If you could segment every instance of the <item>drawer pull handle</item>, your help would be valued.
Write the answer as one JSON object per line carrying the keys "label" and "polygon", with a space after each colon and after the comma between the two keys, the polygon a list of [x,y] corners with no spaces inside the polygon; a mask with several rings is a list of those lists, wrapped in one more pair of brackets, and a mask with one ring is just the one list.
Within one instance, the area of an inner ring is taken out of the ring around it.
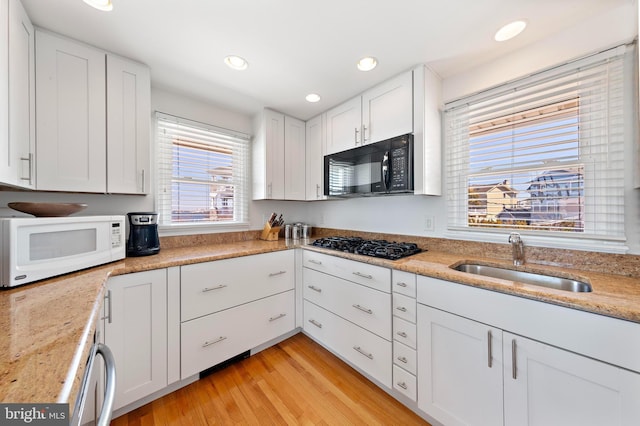
{"label": "drawer pull handle", "polygon": [[408,387],[405,382],[398,382],[397,385],[401,388],[405,390],[409,389],[408,388]]}
{"label": "drawer pull handle", "polygon": [[402,287],[407,287],[407,284],[403,282],[397,282],[397,286]]}
{"label": "drawer pull handle", "polygon": [[308,262],[311,263],[318,265],[322,265],[322,262],[317,260],[311,259],[309,259]]}
{"label": "drawer pull handle", "polygon": [[368,314],[373,314],[373,312],[371,309],[365,308],[358,304],[354,304],[353,307],[364,312]]}
{"label": "drawer pull handle", "polygon": [[217,339],[212,341],[206,341],[202,344],[202,348],[205,348],[211,346],[215,344],[223,341],[227,339],[227,337],[222,336]]}
{"label": "drawer pull handle", "polygon": [[202,289],[203,294],[204,293],[220,289],[227,287],[227,285],[219,285],[215,287],[206,287]]}
{"label": "drawer pull handle", "polygon": [[407,312],[407,308],[399,306],[400,307],[396,307],[396,310],[398,310],[402,312]]}
{"label": "drawer pull handle", "polygon": [[271,273],[267,276],[272,277],[284,274],[287,272],[285,271],[280,271],[272,273]]}
{"label": "drawer pull handle", "polygon": [[406,332],[404,332],[400,331],[400,332],[395,333],[401,337],[406,338],[408,337],[408,336]]}
{"label": "drawer pull handle", "polygon": [[353,276],[354,275],[364,278],[369,279],[373,279],[373,276],[371,275],[361,273],[356,271],[357,272],[353,272]]}
{"label": "drawer pull handle", "polygon": [[309,320],[308,321],[308,322],[319,328],[322,328],[322,324],[312,319],[311,319]]}
{"label": "drawer pull handle", "polygon": [[282,313],[277,316],[269,318],[270,323],[271,322],[286,316],[286,313]]}
{"label": "drawer pull handle", "polygon": [[308,288],[319,293],[323,292],[322,291],[322,289],[314,286],[313,285],[309,285]]}
{"label": "drawer pull handle", "polygon": [[373,355],[370,353],[368,353],[361,349],[361,347],[357,346],[355,346],[352,348],[361,354],[372,360],[373,360]]}
{"label": "drawer pull handle", "polygon": [[491,330],[488,330],[487,335],[487,341],[488,349],[487,347],[488,359],[488,368],[492,368],[492,335]]}
{"label": "drawer pull handle", "polygon": [[407,358],[402,356],[397,357],[398,360],[403,363],[407,364],[408,362]]}
{"label": "drawer pull handle", "polygon": [[512,378],[517,381],[517,364],[516,366],[517,360],[517,353],[516,355],[517,347],[516,340],[512,338]]}

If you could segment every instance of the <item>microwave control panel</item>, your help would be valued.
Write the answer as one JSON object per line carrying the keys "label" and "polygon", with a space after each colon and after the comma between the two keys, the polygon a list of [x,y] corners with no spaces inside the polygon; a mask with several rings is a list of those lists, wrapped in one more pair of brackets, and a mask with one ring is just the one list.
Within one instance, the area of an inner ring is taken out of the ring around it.
{"label": "microwave control panel", "polygon": [[408,163],[406,148],[402,147],[403,148],[397,148],[392,151],[391,156],[392,160],[390,190],[402,190],[407,189],[407,161]]}
{"label": "microwave control panel", "polygon": [[111,225],[111,247],[114,248],[122,247],[123,243],[123,239],[122,235],[123,235],[121,223],[119,222],[113,222]]}

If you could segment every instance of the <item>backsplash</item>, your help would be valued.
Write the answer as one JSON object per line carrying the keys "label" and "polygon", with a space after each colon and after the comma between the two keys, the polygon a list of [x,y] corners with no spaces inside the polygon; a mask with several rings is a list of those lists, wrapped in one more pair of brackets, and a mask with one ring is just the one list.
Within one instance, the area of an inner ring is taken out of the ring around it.
{"label": "backsplash", "polygon": [[[612,274],[640,278],[640,255],[616,254],[525,246],[525,262],[540,265],[556,266],[608,274]],[[512,256],[511,245],[505,244],[489,243],[394,234],[377,233],[314,227],[312,238],[332,236],[354,236],[369,239],[383,239],[391,241],[416,243],[420,247],[427,250],[462,255],[472,258],[480,257],[485,258],[489,252],[492,259],[503,260],[510,260]],[[165,249],[204,245],[249,241],[258,239],[261,231],[247,231],[243,232],[214,233],[209,234],[161,237],[161,248]]]}
{"label": "backsplash", "polygon": [[[640,278],[640,255],[615,254],[539,247],[525,246],[525,262],[546,265],[571,268],[595,272]],[[413,236],[355,231],[315,227],[313,238],[329,236],[356,236],[368,239],[383,239],[391,241],[416,243],[420,247],[428,250],[468,256],[469,258],[480,257],[486,258],[489,252],[492,259],[512,260],[512,250],[510,244],[500,244]]]}

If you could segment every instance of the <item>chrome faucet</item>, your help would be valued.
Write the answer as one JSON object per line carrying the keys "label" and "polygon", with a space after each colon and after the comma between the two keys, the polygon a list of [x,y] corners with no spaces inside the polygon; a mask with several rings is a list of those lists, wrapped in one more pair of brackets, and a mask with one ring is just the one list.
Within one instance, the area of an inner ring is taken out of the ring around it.
{"label": "chrome faucet", "polygon": [[513,262],[513,266],[519,266],[524,264],[524,246],[523,242],[519,233],[513,232],[509,235],[508,242],[512,244]]}

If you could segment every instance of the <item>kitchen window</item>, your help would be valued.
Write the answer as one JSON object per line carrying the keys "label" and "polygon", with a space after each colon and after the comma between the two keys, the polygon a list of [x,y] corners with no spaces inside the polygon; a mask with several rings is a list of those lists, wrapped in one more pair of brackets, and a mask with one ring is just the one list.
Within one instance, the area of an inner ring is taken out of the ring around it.
{"label": "kitchen window", "polygon": [[160,225],[165,226],[182,227],[207,225],[220,227],[246,225],[248,221],[248,163],[249,135],[161,113],[156,113],[156,133],[158,145],[158,175],[159,179],[157,198]]}
{"label": "kitchen window", "polygon": [[449,223],[449,232],[520,232],[535,236],[617,242],[624,242],[624,92],[634,88],[625,86],[625,45],[556,67],[445,105],[445,134]]}

